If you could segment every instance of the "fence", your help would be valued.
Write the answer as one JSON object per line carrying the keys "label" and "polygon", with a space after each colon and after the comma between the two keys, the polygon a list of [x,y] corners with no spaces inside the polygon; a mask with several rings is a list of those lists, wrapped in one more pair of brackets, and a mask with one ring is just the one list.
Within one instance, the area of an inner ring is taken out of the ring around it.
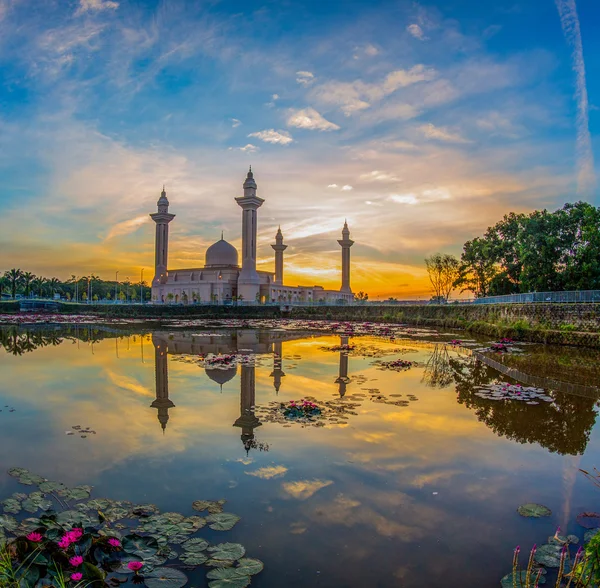
{"label": "fence", "polygon": [[517,303],[523,304],[532,303],[600,303],[600,290],[589,290],[585,291],[538,292],[519,294],[486,297],[464,301],[457,300],[460,303],[485,304],[494,304]]}

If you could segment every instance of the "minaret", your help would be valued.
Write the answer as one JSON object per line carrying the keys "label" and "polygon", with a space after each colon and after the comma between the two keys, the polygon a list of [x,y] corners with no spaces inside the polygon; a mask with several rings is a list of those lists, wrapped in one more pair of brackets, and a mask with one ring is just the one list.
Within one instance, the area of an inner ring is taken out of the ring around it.
{"label": "minaret", "polygon": [[257,232],[257,209],[263,204],[264,200],[256,196],[257,186],[250,168],[243,186],[245,196],[234,198],[243,211],[242,218],[242,268],[238,280],[238,295],[242,296],[245,301],[255,302],[260,291],[260,281],[256,270]]}
{"label": "minaret", "polygon": [[[348,364],[349,360],[347,351],[340,351],[339,375],[335,382],[339,385],[339,393],[340,397],[345,397],[346,389],[348,381]],[[348,336],[340,336],[340,346],[346,347],[348,344],[349,339]]]}
{"label": "minaret", "polygon": [[168,225],[176,215],[168,213],[169,204],[164,187],[157,203],[158,212],[150,215],[156,224],[155,251],[155,275],[152,284],[153,288],[157,287],[161,284],[166,283],[167,279],[168,245]]}
{"label": "minaret", "polygon": [[281,385],[281,378],[286,375],[282,369],[282,341],[278,341],[273,343],[273,370],[269,377],[274,377],[273,383],[276,393],[278,393],[280,389]]}
{"label": "minaret", "polygon": [[255,398],[255,365],[241,365],[241,393],[240,416],[235,422],[233,426],[242,428],[241,439],[247,452],[251,449],[250,445],[254,438],[254,429],[262,424],[254,414]]}
{"label": "minaret", "polygon": [[352,293],[350,285],[350,248],[354,243],[354,241],[350,240],[350,234],[346,220],[342,232],[342,240],[338,240],[338,242],[342,248],[342,283],[340,291],[347,293]]}
{"label": "minaret", "polygon": [[156,400],[149,406],[158,409],[158,419],[164,432],[166,428],[169,417],[169,409],[175,407],[174,403],[169,399],[168,380],[167,351],[167,345],[164,341],[153,336],[152,340],[155,348],[155,372],[156,394]]}
{"label": "minaret", "polygon": [[283,235],[279,226],[276,236],[276,243],[270,246],[275,250],[275,284],[283,284],[283,253],[288,246],[283,244]]}

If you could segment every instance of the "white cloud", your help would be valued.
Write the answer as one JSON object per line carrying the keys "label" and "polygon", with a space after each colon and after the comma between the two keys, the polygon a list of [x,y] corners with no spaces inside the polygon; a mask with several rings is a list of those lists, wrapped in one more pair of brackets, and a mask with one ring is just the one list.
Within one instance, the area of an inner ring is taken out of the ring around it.
{"label": "white cloud", "polygon": [[248,475],[256,477],[263,479],[271,479],[283,476],[288,471],[287,467],[280,465],[275,465],[273,466],[266,466],[258,469],[258,470],[247,472],[249,471],[244,472]]}
{"label": "white cloud", "polygon": [[333,484],[333,481],[329,480],[323,480],[315,479],[313,480],[301,480],[294,482],[285,483],[282,485],[284,490],[293,497],[299,500],[304,500],[309,498],[321,489]]}
{"label": "white cloud", "polygon": [[444,127],[437,127],[431,123],[418,126],[418,130],[428,139],[432,139],[452,143],[469,143],[472,142],[458,134]]}
{"label": "white cloud", "polygon": [[257,151],[259,151],[259,147],[256,146],[252,144],[247,144],[247,145],[237,148],[229,147],[229,150],[237,150],[248,153],[253,153]]}
{"label": "white cloud", "polygon": [[287,125],[303,129],[324,131],[337,130],[341,127],[327,120],[318,112],[313,107],[300,110],[292,110],[287,122]]}
{"label": "white cloud", "polygon": [[232,126],[234,128],[240,127],[239,126],[242,124],[241,121],[235,118],[231,118]]}
{"label": "white cloud", "polygon": [[427,189],[421,190],[420,194],[413,192],[398,194],[393,194],[388,197],[388,200],[400,204],[404,204],[413,205],[421,203],[426,203],[435,202],[443,200],[447,200],[451,198],[451,194],[449,190],[445,188],[431,188]]}
{"label": "white cloud", "polygon": [[353,190],[353,186],[349,185],[345,185],[340,189],[343,191],[349,191]]}
{"label": "white cloud", "polygon": [[287,145],[294,141],[291,136],[288,132],[283,130],[279,131],[272,129],[265,130],[249,134],[248,137],[255,137],[265,142],[273,144]]}
{"label": "white cloud", "polygon": [[408,193],[406,194],[394,194],[390,195],[389,200],[397,203],[413,205],[418,203],[417,196],[413,193]]}
{"label": "white cloud", "polygon": [[379,54],[379,50],[374,46],[370,44],[368,44],[365,48],[364,50],[366,55],[370,56],[374,56],[378,54]]}
{"label": "white cloud", "polygon": [[313,83],[315,77],[313,73],[308,71],[297,71],[296,73],[297,79],[296,77],[296,82],[302,85],[307,86]]}
{"label": "white cloud", "polygon": [[334,183],[335,184],[330,184],[326,187],[331,188],[337,188],[338,186],[338,185]]}
{"label": "white cloud", "polygon": [[576,75],[577,125],[577,190],[580,195],[590,197],[594,194],[596,183],[594,168],[594,161],[591,138],[589,128],[588,95],[587,91],[585,65],[583,53],[580,25],[576,7],[575,0],[555,0],[560,17],[562,28],[566,39],[572,50],[572,56],[573,68]]}
{"label": "white cloud", "polygon": [[119,7],[119,3],[113,0],[80,0],[78,9],[75,14],[76,16],[84,13],[93,11],[97,12],[107,10],[115,10]]}
{"label": "white cloud", "polygon": [[273,94],[272,96],[272,100],[275,101],[279,99],[281,97],[277,94]]}
{"label": "white cloud", "polygon": [[359,175],[361,180],[370,181],[398,181],[397,177],[391,174],[377,170]]}
{"label": "white cloud", "polygon": [[367,83],[361,80],[356,80],[352,82],[345,82],[331,81],[317,86],[310,92],[313,98],[323,103],[339,106],[346,116],[350,116],[355,113],[370,108],[373,102],[379,101],[400,89],[420,82],[433,80],[437,75],[435,69],[419,64],[407,70],[401,69],[390,72],[380,83]]}
{"label": "white cloud", "polygon": [[421,27],[417,24],[411,24],[406,27],[407,31],[415,38],[422,41],[426,39],[425,35]]}

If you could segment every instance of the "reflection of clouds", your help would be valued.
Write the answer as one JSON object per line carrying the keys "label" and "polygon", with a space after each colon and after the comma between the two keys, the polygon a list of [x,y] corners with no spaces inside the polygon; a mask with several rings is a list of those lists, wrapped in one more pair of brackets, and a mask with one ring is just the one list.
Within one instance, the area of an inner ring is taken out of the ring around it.
{"label": "reflection of clouds", "polygon": [[245,474],[256,477],[263,479],[270,479],[283,476],[288,471],[287,467],[280,465],[274,466],[268,466],[260,468],[254,471],[246,471]]}
{"label": "reflection of clouds", "polygon": [[321,489],[333,484],[333,480],[326,480],[315,479],[311,480],[301,480],[293,482],[289,482],[282,484],[283,489],[291,496],[299,500],[305,500],[311,497]]}
{"label": "reflection of clouds", "polygon": [[133,392],[140,395],[154,397],[155,393],[140,383],[139,381],[132,377],[123,374],[119,374],[107,368],[106,367],[105,372],[111,383],[119,388]]}

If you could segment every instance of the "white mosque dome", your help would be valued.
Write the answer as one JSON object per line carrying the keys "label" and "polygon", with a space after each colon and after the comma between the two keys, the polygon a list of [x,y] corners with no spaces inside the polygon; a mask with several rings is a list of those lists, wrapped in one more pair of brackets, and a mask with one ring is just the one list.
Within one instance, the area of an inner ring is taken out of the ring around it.
{"label": "white mosque dome", "polygon": [[221,239],[209,247],[206,251],[205,264],[207,267],[212,266],[238,266],[238,253],[235,247],[222,238]]}

